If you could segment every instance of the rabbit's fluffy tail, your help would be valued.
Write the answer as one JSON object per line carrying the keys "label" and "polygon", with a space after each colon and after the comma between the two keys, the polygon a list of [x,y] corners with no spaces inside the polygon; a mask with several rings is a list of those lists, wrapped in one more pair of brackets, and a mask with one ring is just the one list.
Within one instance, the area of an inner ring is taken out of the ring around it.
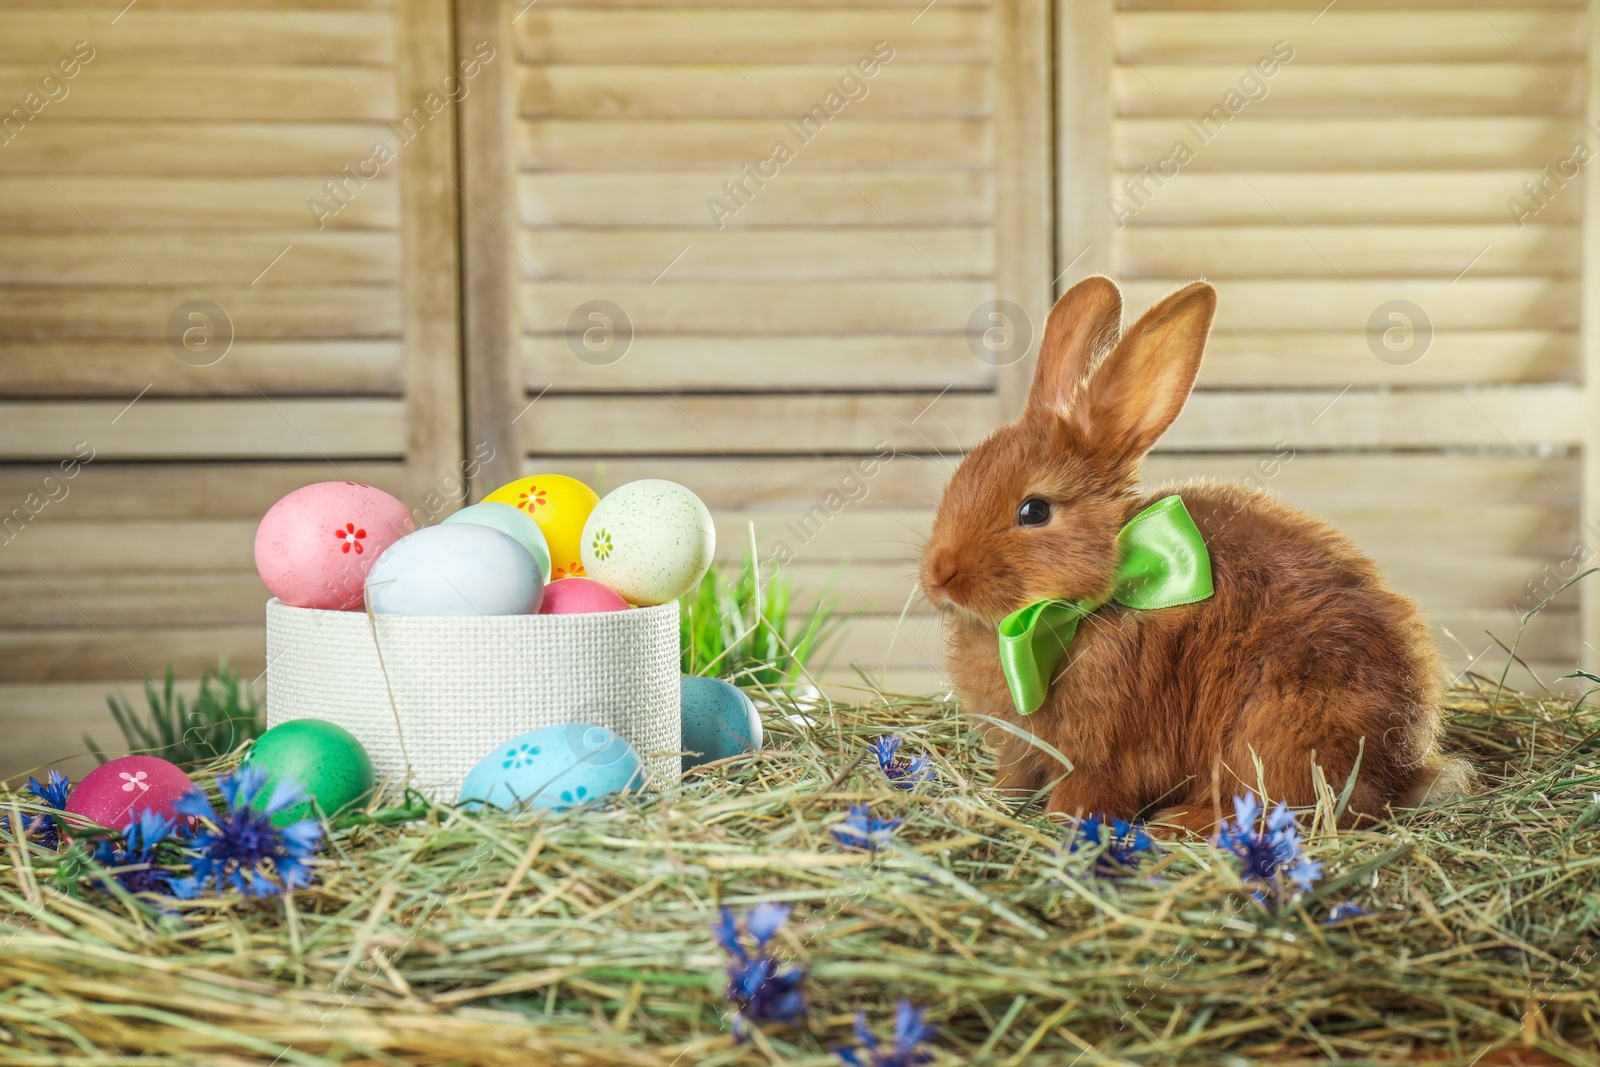
{"label": "rabbit's fluffy tail", "polygon": [[1472,793],[1477,783],[1477,775],[1471,764],[1463,758],[1434,755],[1419,771],[1416,782],[1401,800],[1400,805],[1406,807],[1418,807],[1431,803],[1436,803]]}

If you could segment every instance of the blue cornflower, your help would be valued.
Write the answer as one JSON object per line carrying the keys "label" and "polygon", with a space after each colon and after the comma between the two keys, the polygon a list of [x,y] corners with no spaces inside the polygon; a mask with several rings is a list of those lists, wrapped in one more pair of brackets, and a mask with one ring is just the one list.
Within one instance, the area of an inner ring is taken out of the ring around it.
{"label": "blue cornflower", "polygon": [[[246,766],[233,775],[218,778],[216,784],[229,809],[220,817],[202,792],[194,789],[177,802],[178,813],[202,819],[210,827],[199,829],[194,840],[193,877],[172,881],[173,894],[188,898],[214,886],[219,896],[231,888],[248,896],[267,897],[310,884],[311,870],[306,862],[317,849],[323,831],[319,823],[309,818],[281,828],[271,825],[271,816],[308,800],[298,784],[287,779],[281,780],[265,803],[257,803],[267,781],[265,768]],[[262,869],[270,862],[272,875]]]}
{"label": "blue cornflower", "polygon": [[1069,853],[1104,846],[1094,862],[1093,871],[1096,875],[1109,877],[1126,874],[1137,868],[1141,860],[1141,854],[1153,854],[1158,851],[1142,825],[1119,819],[1109,820],[1110,834],[1106,833],[1107,821],[1097,815],[1080,819],[1075,833],[1069,844]]}
{"label": "blue cornflower", "polygon": [[[59,771],[51,768],[44,784],[30,776],[26,789],[53,809],[64,810],[71,790],[71,780]],[[32,816],[22,815],[23,836],[34,840],[45,848],[54,850],[59,847],[61,839],[60,826],[55,816],[47,814]],[[9,818],[0,817],[0,829],[10,830]]]}
{"label": "blue cornflower", "polygon": [[910,790],[919,784],[936,778],[936,773],[926,752],[914,758],[898,757],[898,750],[902,744],[902,738],[896,735],[885,735],[877,738],[870,745],[884,776],[898,788]]}
{"label": "blue cornflower", "polygon": [[743,930],[755,943],[755,951],[748,951],[743,940],[739,923],[730,908],[721,908],[718,921],[710,927],[719,945],[729,953],[727,997],[736,1007],[732,1028],[736,1037],[743,1041],[749,1022],[791,1022],[804,1016],[807,1010],[802,988],[807,970],[795,965],[780,971],[779,964],[767,955],[767,946],[788,919],[791,909],[789,905],[761,902],[746,913]]}
{"label": "blue cornflower", "polygon": [[1334,906],[1324,921],[1325,925],[1333,925],[1370,913],[1365,909],[1353,902],[1343,901]]}
{"label": "blue cornflower", "polygon": [[1294,814],[1283,801],[1266,817],[1264,831],[1258,827],[1261,809],[1259,800],[1253,792],[1234,798],[1235,819],[1222,821],[1217,844],[1237,857],[1245,880],[1258,883],[1253,895],[1264,903],[1275,903],[1283,894],[1282,878],[1284,874],[1300,890],[1309,890],[1321,874],[1323,865],[1306,857]]}
{"label": "blue cornflower", "polygon": [[938,1029],[925,1022],[926,1011],[913,1006],[910,1001],[903,1000],[897,1005],[893,1047],[883,1051],[878,1041],[867,1028],[865,1013],[857,1011],[854,1028],[861,1049],[838,1049],[835,1054],[846,1064],[856,1067],[914,1067],[933,1061],[932,1053],[920,1047],[922,1043],[934,1040]]}
{"label": "blue cornflower", "polygon": [[838,842],[846,848],[859,851],[876,851],[889,841],[904,819],[898,818],[883,820],[870,816],[868,803],[852,804],[845,819],[831,827],[831,832]]}
{"label": "blue cornflower", "polygon": [[172,884],[180,879],[157,865],[156,848],[161,842],[180,835],[174,822],[147,808],[124,830],[120,844],[115,843],[108,837],[99,838],[92,847],[92,853],[97,863],[111,872],[118,882],[132,893],[151,892],[169,895],[177,895]]}

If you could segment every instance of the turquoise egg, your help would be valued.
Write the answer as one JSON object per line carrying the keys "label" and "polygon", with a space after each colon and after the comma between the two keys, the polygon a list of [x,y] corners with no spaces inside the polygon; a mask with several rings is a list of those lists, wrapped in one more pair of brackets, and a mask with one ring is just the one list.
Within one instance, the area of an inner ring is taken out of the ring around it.
{"label": "turquoise egg", "polygon": [[629,743],[610,730],[594,724],[576,723],[545,727],[515,737],[488,752],[467,775],[460,794],[460,803],[473,808],[485,803],[507,810],[522,806],[560,810],[643,786],[644,774],[641,757]]}
{"label": "turquoise egg", "polygon": [[691,676],[681,680],[683,773],[697,766],[744,753],[761,750],[763,735],[760,717],[752,701],[737,687],[719,678]]}
{"label": "turquoise egg", "polygon": [[542,578],[548,583],[552,570],[550,553],[545,536],[535,520],[526,512],[505,503],[483,502],[465,507],[442,520],[442,524],[465,523],[485,526],[507,534],[524,547],[534,559]]}

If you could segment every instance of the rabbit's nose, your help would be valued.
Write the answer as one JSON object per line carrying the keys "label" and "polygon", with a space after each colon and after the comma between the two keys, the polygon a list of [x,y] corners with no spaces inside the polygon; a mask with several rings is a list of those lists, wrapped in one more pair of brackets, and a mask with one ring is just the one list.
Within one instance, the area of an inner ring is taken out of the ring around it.
{"label": "rabbit's nose", "polygon": [[936,588],[943,589],[958,575],[959,569],[952,555],[947,553],[939,553],[930,562],[929,574],[933,584]]}

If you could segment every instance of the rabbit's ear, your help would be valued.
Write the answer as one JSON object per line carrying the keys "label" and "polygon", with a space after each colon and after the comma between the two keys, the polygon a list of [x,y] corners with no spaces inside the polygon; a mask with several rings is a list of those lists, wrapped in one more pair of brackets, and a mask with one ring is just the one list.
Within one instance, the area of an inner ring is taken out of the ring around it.
{"label": "rabbit's ear", "polygon": [[1067,418],[1083,433],[1087,446],[1094,451],[1108,451],[1120,456],[1141,456],[1149,451],[1180,413],[1194,384],[1218,300],[1213,286],[1197,281],[1165,297],[1126,332],[1111,353],[1101,360],[1075,397]]}
{"label": "rabbit's ear", "polygon": [[1110,279],[1102,276],[1091,276],[1076,284],[1061,296],[1050,313],[1046,324],[1027,406],[1030,411],[1063,413],[1069,406],[1084,377],[1099,356],[1115,342],[1120,325],[1122,304],[1119,290]]}

